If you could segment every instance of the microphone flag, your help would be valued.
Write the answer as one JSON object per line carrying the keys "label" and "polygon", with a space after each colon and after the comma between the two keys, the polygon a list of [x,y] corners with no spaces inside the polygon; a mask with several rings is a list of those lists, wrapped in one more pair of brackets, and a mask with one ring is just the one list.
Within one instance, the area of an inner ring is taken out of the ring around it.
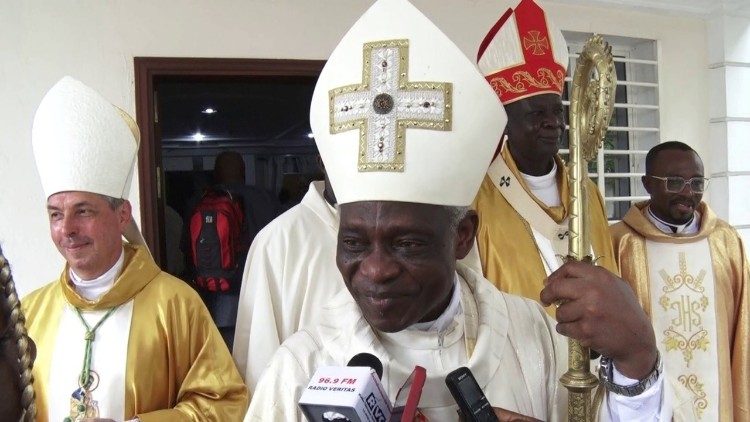
{"label": "microphone flag", "polygon": [[348,367],[326,366],[318,368],[302,394],[298,403],[307,420],[313,422],[342,422],[346,421],[357,422],[387,422],[391,419],[392,407],[385,391],[374,369],[367,367]]}

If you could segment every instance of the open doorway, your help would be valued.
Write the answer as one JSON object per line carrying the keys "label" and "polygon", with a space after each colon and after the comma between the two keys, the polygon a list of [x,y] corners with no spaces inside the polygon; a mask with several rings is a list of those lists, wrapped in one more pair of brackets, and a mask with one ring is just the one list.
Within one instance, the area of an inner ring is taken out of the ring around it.
{"label": "open doorway", "polygon": [[239,271],[218,278],[202,276],[201,257],[195,248],[197,236],[204,234],[200,224],[215,218],[213,213],[207,221],[204,205],[213,196],[227,195],[237,206],[241,215],[241,241],[238,249],[245,253],[254,235],[273,218],[299,201],[310,181],[322,178],[317,162],[317,153],[309,125],[309,106],[316,80],[324,63],[320,61],[136,58],[137,119],[142,133],[139,161],[142,224],[145,237],[160,267],[191,284],[202,296],[220,330],[231,347],[244,255],[237,260]]}

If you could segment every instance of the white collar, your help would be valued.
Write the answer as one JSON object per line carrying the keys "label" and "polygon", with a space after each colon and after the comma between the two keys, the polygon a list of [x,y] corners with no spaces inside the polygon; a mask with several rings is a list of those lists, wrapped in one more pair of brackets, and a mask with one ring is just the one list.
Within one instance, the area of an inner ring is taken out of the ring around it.
{"label": "white collar", "polygon": [[110,290],[114,283],[116,278],[123,266],[124,262],[124,251],[122,248],[120,255],[117,261],[110,269],[100,276],[92,280],[84,280],[75,273],[72,268],[69,271],[70,279],[79,295],[90,301],[94,301]]}
{"label": "white collar", "polygon": [[553,159],[553,167],[549,173],[541,176],[532,176],[521,172],[521,175],[531,192],[548,207],[560,206],[561,204],[559,192],[557,185],[557,172],[558,168],[556,163]]}
{"label": "white collar", "polygon": [[436,332],[441,332],[448,328],[455,318],[461,311],[460,290],[457,273],[454,276],[454,282],[451,299],[444,312],[435,320],[426,322],[418,322],[407,328],[407,330],[411,330],[427,332],[433,331]]}
{"label": "white collar", "polygon": [[675,234],[690,235],[697,233],[700,228],[700,212],[695,211],[691,220],[684,224],[678,225],[666,222],[655,215],[652,211],[649,204],[646,216],[659,230],[667,234],[671,235]]}

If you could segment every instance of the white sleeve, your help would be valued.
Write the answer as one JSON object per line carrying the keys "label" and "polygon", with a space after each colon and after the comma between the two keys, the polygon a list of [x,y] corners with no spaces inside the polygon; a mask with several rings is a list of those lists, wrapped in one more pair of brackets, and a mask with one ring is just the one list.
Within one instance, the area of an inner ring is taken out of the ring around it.
{"label": "white sleeve", "polygon": [[[273,357],[258,383],[252,397],[249,409],[243,422],[288,421],[294,421],[305,422],[304,417],[298,406],[298,402],[303,390],[308,384],[310,376],[306,372],[301,363],[290,349],[307,350],[306,344],[294,343],[288,347],[282,346]],[[306,361],[313,361],[312,357]]]}
{"label": "white sleeve", "polygon": [[[664,380],[665,375],[662,371],[655,383],[639,395],[631,397],[624,396],[608,392],[600,417],[601,421],[622,422],[671,421],[672,417],[672,407],[669,402]],[[614,366],[613,371],[613,382],[618,385],[631,385],[639,382],[622,375]]]}
{"label": "white sleeve", "polygon": [[275,310],[281,308],[279,295],[280,277],[278,273],[284,271],[279,267],[284,264],[273,257],[273,252],[276,248],[269,241],[274,237],[270,231],[264,230],[256,236],[247,257],[239,300],[232,357],[252,394],[261,375],[282,342]]}

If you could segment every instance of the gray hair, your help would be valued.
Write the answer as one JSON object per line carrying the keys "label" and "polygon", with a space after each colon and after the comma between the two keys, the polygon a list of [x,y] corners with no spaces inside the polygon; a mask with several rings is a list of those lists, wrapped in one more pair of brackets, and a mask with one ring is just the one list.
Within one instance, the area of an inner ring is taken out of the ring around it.
{"label": "gray hair", "polygon": [[444,206],[444,208],[447,213],[449,217],[449,226],[452,231],[456,230],[459,224],[467,215],[470,209],[470,206]]}
{"label": "gray hair", "polygon": [[108,202],[109,206],[112,210],[115,210],[122,205],[125,201],[125,199],[113,197],[101,194],[98,194],[101,198]]}

